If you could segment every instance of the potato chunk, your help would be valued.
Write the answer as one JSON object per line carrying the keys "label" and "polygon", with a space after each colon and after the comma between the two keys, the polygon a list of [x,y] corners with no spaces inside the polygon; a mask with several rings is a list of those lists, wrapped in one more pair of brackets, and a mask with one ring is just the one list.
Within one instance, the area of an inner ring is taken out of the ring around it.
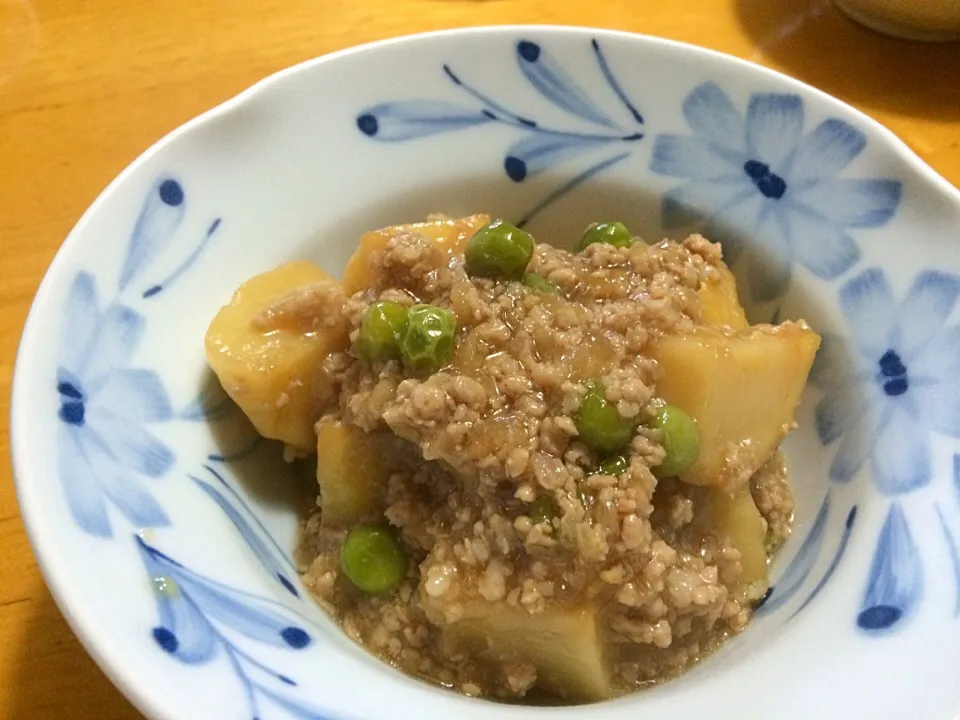
{"label": "potato chunk", "polygon": [[769,586],[768,561],[765,547],[766,525],[753,500],[749,485],[745,485],[731,495],[711,488],[704,489],[703,501],[704,512],[697,520],[720,537],[727,537],[741,554],[742,573],[739,582],[749,598],[760,598]]}
{"label": "potato chunk", "polygon": [[467,608],[466,617],[444,627],[444,641],[483,655],[493,663],[528,662],[537,668],[537,687],[571,701],[595,701],[611,697],[614,692],[601,615],[594,605],[586,605],[574,608],[549,607],[542,612],[532,614],[523,609],[500,603],[493,604],[478,600],[475,605]]}
{"label": "potato chunk", "polygon": [[740,330],[748,328],[748,322],[738,297],[736,281],[730,270],[722,265],[714,270],[701,285],[698,291],[698,295],[701,302],[701,319],[704,324],[715,326],[727,326],[735,330]]}
{"label": "potato chunk", "polygon": [[349,526],[365,518],[376,510],[389,476],[389,470],[383,458],[383,447],[376,435],[367,433],[360,428],[337,421],[323,421],[317,424],[317,479],[319,484],[323,523]]}
{"label": "potato chunk", "polygon": [[227,393],[248,417],[259,433],[265,437],[282,441],[302,451],[314,451],[316,442],[313,427],[322,410],[333,398],[333,387],[323,371],[323,360],[331,352],[344,349],[348,343],[347,325],[340,315],[344,296],[337,283],[318,266],[298,260],[249,279],[234,294],[229,304],[221,309],[210,324],[205,339],[207,361]]}
{"label": "potato chunk", "polygon": [[470,217],[395,226],[365,233],[362,237],[357,248],[349,260],[343,276],[343,289],[347,295],[375,286],[381,279],[382,270],[378,264],[383,251],[390,239],[402,233],[417,233],[435,242],[437,250],[451,256],[464,250],[467,240],[479,229],[490,222],[490,217],[481,213]]}
{"label": "potato chunk", "polygon": [[731,493],[742,487],[778,446],[783,438],[792,428],[795,413],[819,344],[819,336],[804,324],[788,322],[777,327],[757,326],[738,332],[702,327],[689,334],[668,335],[659,339],[651,354],[660,364],[662,375],[658,385],[658,394],[696,419],[700,443],[700,455],[694,466],[681,475],[681,480],[700,485],[712,485]]}

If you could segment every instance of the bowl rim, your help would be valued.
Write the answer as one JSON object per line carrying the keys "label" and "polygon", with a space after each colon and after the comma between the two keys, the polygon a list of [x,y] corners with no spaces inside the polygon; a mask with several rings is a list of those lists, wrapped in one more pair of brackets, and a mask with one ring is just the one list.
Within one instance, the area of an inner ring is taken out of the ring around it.
{"label": "bowl rim", "polygon": [[155,720],[183,720],[160,705],[144,690],[140,672],[122,667],[111,659],[109,650],[93,629],[97,626],[78,604],[70,601],[71,592],[57,571],[66,558],[46,530],[43,509],[32,499],[30,487],[40,479],[31,466],[31,449],[26,429],[21,427],[19,407],[27,405],[27,389],[24,379],[31,341],[36,335],[48,302],[52,282],[69,251],[78,244],[91,219],[117,190],[148,161],[182,136],[256,102],[269,101],[271,89],[294,76],[323,65],[334,64],[356,55],[368,55],[393,45],[426,43],[465,36],[518,34],[522,32],[594,36],[619,39],[664,48],[676,53],[693,53],[743,72],[775,81],[783,87],[813,97],[857,119],[864,127],[869,128],[929,187],[960,209],[960,191],[929,165],[890,129],[861,110],[827,93],[784,73],[726,53],[680,41],[627,31],[585,26],[546,24],[506,24],[446,29],[382,39],[338,50],[306,60],[268,75],[234,96],[185,122],[156,141],[123,169],[99,194],[69,232],[51,261],[37,289],[22,330],[12,376],[9,433],[14,484],[21,517],[35,558],[51,595],[70,628],[99,668],[138,711]]}

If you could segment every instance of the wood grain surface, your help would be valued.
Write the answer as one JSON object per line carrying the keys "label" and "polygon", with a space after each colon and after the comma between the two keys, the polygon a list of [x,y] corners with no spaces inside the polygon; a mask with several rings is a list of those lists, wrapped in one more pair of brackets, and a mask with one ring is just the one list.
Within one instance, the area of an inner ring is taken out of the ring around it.
{"label": "wood grain surface", "polygon": [[140,717],[84,653],[47,592],[19,518],[13,485],[8,438],[9,393],[17,343],[33,296],[45,270],[70,228],[108,182],[155,140],[193,116],[225,100],[270,73],[309,58],[355,44],[414,32],[471,25],[522,23],[586,25],[648,33],[718,49],[783,71],[857,106],[892,129],[950,182],[960,185],[960,45],[913,44],[876,35],[848,21],[826,0],[353,0],[0,0],[0,719],[31,720],[67,717],[77,720],[125,720]]}

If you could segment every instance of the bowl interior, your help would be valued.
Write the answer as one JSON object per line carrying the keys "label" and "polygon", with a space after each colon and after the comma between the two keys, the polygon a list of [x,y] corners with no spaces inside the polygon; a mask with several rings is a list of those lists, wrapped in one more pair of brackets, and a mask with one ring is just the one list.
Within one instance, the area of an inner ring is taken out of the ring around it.
{"label": "bowl interior", "polygon": [[[705,51],[619,33],[557,28],[503,28],[424,36],[345,53],[290,71],[178,132],[145,155],[100,198],[73,232],[45,279],[24,334],[14,388],[13,444],[22,509],[48,582],[75,629],[113,679],[151,717],[446,717],[533,716],[542,712],[469,701],[410,680],[365,655],[311,602],[290,561],[299,522],[313,492],[310,462],[284,464],[280,447],[259,440],[212,379],[203,358],[203,336],[210,318],[244,279],[293,258],[311,259],[338,276],[362,231],[439,212],[455,215],[483,211],[522,222],[541,240],[568,246],[591,220],[620,219],[649,240],[703,231],[723,243],[753,322],[804,318],[826,338],[786,448],[797,504],[794,534],[775,564],[775,587],[749,629],[682,679],[612,703],[560,712],[611,719],[669,708],[673,718],[698,717],[705,702],[722,718],[743,717],[741,683],[750,683],[757,716],[840,718],[863,712],[945,718],[960,708],[960,693],[945,679],[960,657],[952,583],[960,587],[960,504],[956,380],[960,201],[892,136],[849,108],[786,78]],[[919,655],[917,672],[943,691],[903,685],[897,658]],[[813,696],[806,691],[843,672],[845,687]]]}

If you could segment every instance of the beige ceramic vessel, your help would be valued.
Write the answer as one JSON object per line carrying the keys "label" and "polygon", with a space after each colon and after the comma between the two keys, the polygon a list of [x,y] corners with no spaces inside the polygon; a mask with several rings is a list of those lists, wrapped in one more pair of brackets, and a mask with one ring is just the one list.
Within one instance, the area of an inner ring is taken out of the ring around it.
{"label": "beige ceramic vessel", "polygon": [[839,7],[856,20],[873,29],[883,33],[918,40],[939,41],[960,40],[960,0],[835,0]]}

